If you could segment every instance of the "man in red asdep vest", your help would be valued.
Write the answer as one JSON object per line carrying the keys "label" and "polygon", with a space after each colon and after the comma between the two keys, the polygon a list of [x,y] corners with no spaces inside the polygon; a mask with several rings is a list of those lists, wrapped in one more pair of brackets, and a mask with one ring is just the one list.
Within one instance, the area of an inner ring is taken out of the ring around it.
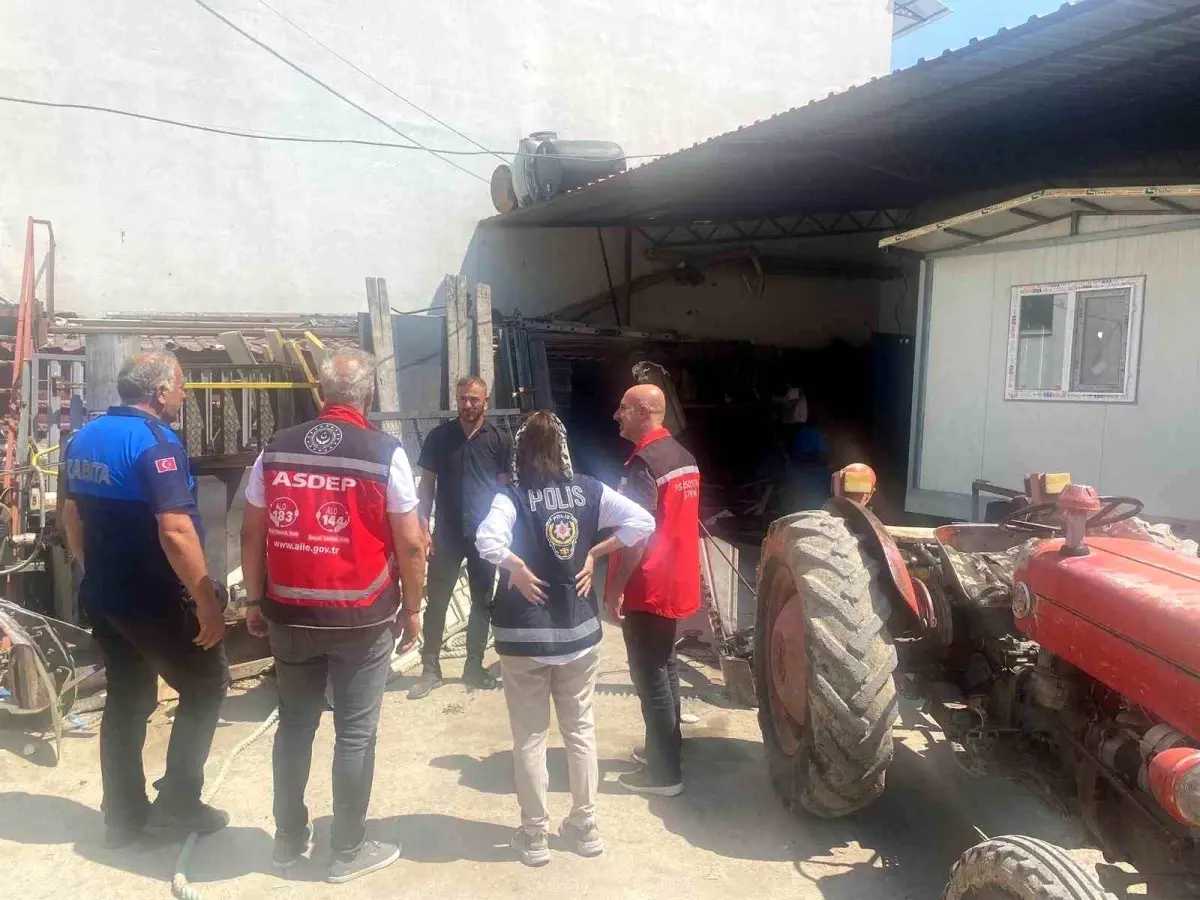
{"label": "man in red asdep vest", "polygon": [[248,479],[242,537],[242,564],[248,599],[247,627],[256,635],[268,634],[275,659],[280,715],[273,756],[276,835],[273,862],[280,870],[293,866],[312,847],[313,827],[303,798],[310,771],[313,739],[324,709],[326,681],[332,686],[336,740],[333,765],[332,860],[326,880],[338,884],[384,867],[399,858],[399,846],[366,839],[365,821],[373,779],[376,734],[394,646],[393,629],[398,612],[403,629],[402,650],[417,643],[425,555],[416,492],[408,460],[399,441],[369,424],[364,414],[372,400],[375,367],[373,357],[355,349],[333,352],[321,365],[320,382],[325,405],[317,420],[278,432],[255,464]]}
{"label": "man in red asdep vest", "polygon": [[622,436],[636,445],[628,460],[620,491],[655,515],[656,529],[639,560],[637,552],[621,551],[609,585],[625,583],[619,576],[632,567],[623,598],[607,589],[605,600],[615,619],[622,620],[631,676],[640,699],[645,726],[646,747],[635,749],[633,756],[644,767],[617,780],[630,791],[672,797],[682,792],[680,698],[675,649],[677,622],[695,613],[700,604],[699,511],[700,475],[694,458],[663,426],[666,407],[665,395],[656,385],[644,384],[627,390],[614,417]]}

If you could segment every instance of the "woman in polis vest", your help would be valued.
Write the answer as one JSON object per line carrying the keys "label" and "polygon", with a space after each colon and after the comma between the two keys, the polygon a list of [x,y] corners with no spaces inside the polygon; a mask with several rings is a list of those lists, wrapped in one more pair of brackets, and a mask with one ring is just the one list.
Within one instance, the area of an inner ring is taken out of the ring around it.
{"label": "woman in polis vest", "polygon": [[[494,601],[492,624],[513,736],[515,777],[522,824],[509,842],[523,863],[533,866],[549,863],[546,752],[551,698],[567,752],[573,808],[558,832],[581,856],[598,856],[605,848],[596,826],[595,800],[599,778],[592,703],[601,641],[600,607],[592,591],[595,560],[624,547],[639,548],[654,531],[654,518],[645,510],[594,479],[573,473],[563,425],[552,413],[538,411],[525,420],[515,436],[510,486],[495,497],[489,513],[477,531],[476,544],[481,556],[506,571]],[[609,538],[595,542],[601,529],[616,529]]]}

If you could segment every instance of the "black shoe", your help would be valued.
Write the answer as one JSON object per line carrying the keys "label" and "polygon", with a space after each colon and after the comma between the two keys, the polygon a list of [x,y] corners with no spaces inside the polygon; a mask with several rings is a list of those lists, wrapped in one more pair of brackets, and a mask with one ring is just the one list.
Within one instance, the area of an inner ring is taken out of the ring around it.
{"label": "black shoe", "polygon": [[146,829],[155,833],[174,832],[185,834],[193,832],[203,835],[211,834],[226,827],[230,820],[228,813],[203,803],[198,802],[190,808],[182,811],[156,800],[149,812]]}
{"label": "black shoe", "polygon": [[618,782],[622,787],[635,793],[668,797],[678,796],[684,788],[681,782],[673,782],[655,778],[651,775],[647,769],[641,769],[635,772],[623,774],[618,777]]}
{"label": "black shoe", "polygon": [[443,684],[441,673],[427,668],[410,690],[407,696],[408,700],[416,700],[423,699]]}
{"label": "black shoe", "polygon": [[501,685],[500,680],[495,677],[479,663],[468,663],[464,669],[463,682],[467,687],[477,690],[497,690]]}
{"label": "black shoe", "polygon": [[314,843],[314,829],[311,821],[299,835],[288,835],[280,832],[276,833],[272,860],[273,866],[278,869],[283,870],[289,869],[296,864],[308,853],[312,850]]}
{"label": "black shoe", "polygon": [[106,826],[104,845],[106,849],[115,850],[123,849],[135,843],[144,833],[144,825],[119,825],[119,826]]}
{"label": "black shoe", "polygon": [[347,859],[334,857],[325,881],[336,884],[344,883],[384,868],[397,860],[400,855],[400,845],[391,844],[367,840],[354,856]]}

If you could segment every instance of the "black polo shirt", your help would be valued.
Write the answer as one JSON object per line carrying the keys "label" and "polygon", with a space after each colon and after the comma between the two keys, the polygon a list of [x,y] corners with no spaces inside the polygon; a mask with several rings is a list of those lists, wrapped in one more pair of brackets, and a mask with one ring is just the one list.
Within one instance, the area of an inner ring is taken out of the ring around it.
{"label": "black polo shirt", "polygon": [[423,445],[418,463],[418,467],[436,474],[436,530],[441,537],[473,538],[478,525],[486,516],[494,496],[502,487],[500,477],[508,474],[510,465],[511,440],[505,432],[487,420],[469,440],[458,419],[443,423],[430,432]]}

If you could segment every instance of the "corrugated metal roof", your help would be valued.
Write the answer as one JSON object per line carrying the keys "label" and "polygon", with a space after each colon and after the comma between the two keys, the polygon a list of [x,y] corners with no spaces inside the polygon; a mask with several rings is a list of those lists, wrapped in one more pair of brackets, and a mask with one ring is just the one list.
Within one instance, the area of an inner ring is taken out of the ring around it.
{"label": "corrugated metal roof", "polygon": [[[1200,0],[1085,0],[942,56],[724,135],[547,202],[488,220],[501,225],[626,225],[913,207],[971,191],[1034,181],[1046,186],[1084,181],[1097,184],[1097,172],[1127,164],[1128,158],[1167,149],[1190,150],[1198,145],[1193,111],[1200,93]],[[1168,170],[1162,180],[1177,178]]]}
{"label": "corrugated metal roof", "polygon": [[1025,195],[888,237],[879,242],[881,248],[899,247],[922,254],[956,250],[979,245],[1069,219],[1073,216],[1200,216],[1200,185],[1188,185],[1044,190]]}

